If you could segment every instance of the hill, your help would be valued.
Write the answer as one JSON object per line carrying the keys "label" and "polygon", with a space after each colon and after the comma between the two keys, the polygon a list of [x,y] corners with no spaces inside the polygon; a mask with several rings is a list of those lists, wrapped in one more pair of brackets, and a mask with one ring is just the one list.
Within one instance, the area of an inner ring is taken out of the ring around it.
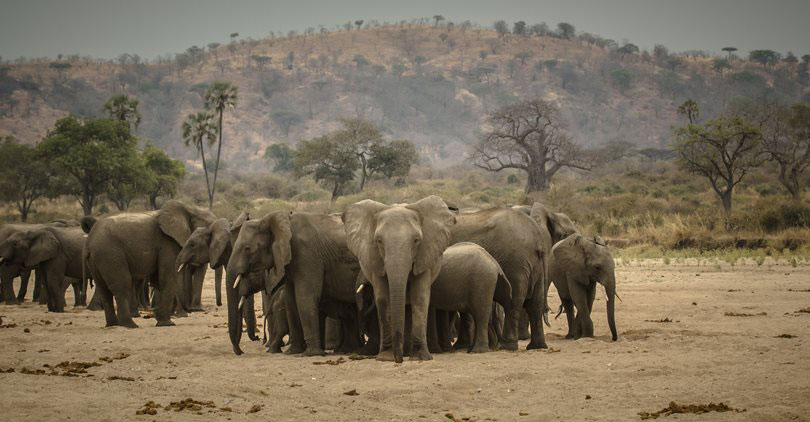
{"label": "hill", "polygon": [[459,162],[480,131],[488,112],[523,97],[541,97],[557,103],[573,139],[589,147],[620,139],[645,147],[667,147],[672,125],[684,123],[676,113],[677,105],[689,97],[697,101],[704,116],[717,114],[734,102],[749,100],[767,94],[792,102],[807,96],[806,66],[785,60],[765,67],[731,55],[728,66],[716,66],[716,58],[703,53],[671,54],[659,45],[653,52],[621,47],[614,42],[584,32],[569,39],[550,31],[519,35],[459,24],[430,25],[404,22],[317,33],[312,27],[304,33],[258,40],[242,39],[223,45],[194,46],[176,56],[147,62],[134,55],[122,54],[115,62],[75,56],[4,63],[0,71],[0,136],[11,135],[27,143],[37,143],[58,118],[66,114],[99,115],[106,98],[122,91],[139,99],[143,118],[137,134],[166,149],[174,157],[194,161],[196,153],[182,144],[179,127],[186,115],[203,106],[201,96],[208,84],[216,80],[229,80],[239,88],[238,106],[226,114],[224,155],[227,170],[257,170],[267,167],[262,158],[266,145],[314,137],[337,127],[339,117],[360,117],[373,121],[388,137],[414,140],[429,163],[440,166]]}

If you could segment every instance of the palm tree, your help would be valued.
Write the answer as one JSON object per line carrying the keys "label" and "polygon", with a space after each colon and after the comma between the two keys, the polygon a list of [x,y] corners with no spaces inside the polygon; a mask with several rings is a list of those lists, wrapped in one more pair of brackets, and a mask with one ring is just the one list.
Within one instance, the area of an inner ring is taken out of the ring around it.
{"label": "palm tree", "polygon": [[132,98],[125,94],[113,95],[104,105],[103,109],[110,117],[111,119],[128,122],[137,128],[141,120],[141,116],[137,109],[139,102],[136,98]]}
{"label": "palm tree", "polygon": [[682,115],[686,115],[691,125],[696,123],[700,113],[698,104],[692,99],[688,99],[677,108],[677,113]]}
{"label": "palm tree", "polygon": [[203,139],[207,140],[209,147],[213,145],[216,140],[216,127],[213,121],[214,117],[210,112],[196,112],[188,115],[185,121],[182,125],[183,138],[186,146],[194,145],[200,153],[206,181],[206,188],[209,200],[209,209],[212,209],[213,199],[213,188],[209,185],[208,167],[205,160]]}
{"label": "palm tree", "polygon": [[223,116],[225,108],[234,108],[237,97],[237,88],[228,82],[220,82],[215,82],[208,90],[205,97],[205,105],[208,110],[217,110],[219,119],[217,128],[219,137],[216,160],[214,170],[213,184],[211,188],[211,202],[212,202],[216,184],[220,160],[222,142],[223,122]]}

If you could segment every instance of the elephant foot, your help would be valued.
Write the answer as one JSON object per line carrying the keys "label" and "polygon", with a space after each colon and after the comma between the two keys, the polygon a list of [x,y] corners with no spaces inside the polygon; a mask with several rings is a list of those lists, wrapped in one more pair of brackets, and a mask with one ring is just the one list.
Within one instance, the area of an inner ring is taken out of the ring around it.
{"label": "elephant foot", "polygon": [[105,323],[105,328],[109,327],[113,327],[118,326],[118,325],[117,321],[109,321]]}
{"label": "elephant foot", "polygon": [[87,309],[91,311],[102,311],[103,309],[103,307],[99,304],[98,304],[91,302],[90,305],[87,306]]}
{"label": "elephant foot", "polygon": [[517,342],[511,342],[505,341],[500,343],[500,349],[512,351],[516,351],[518,350],[518,346]]}
{"label": "elephant foot", "polygon": [[3,303],[7,305],[18,305],[22,304],[22,301],[20,301],[15,298],[11,299],[9,299],[4,301]]}
{"label": "elephant foot", "polygon": [[379,344],[366,343],[361,349],[359,353],[360,354],[366,356],[373,356],[378,354],[379,352]]}
{"label": "elephant foot", "polygon": [[248,334],[248,337],[250,341],[259,341],[259,337],[255,335]]}
{"label": "elephant foot", "polygon": [[282,353],[281,345],[277,342],[272,342],[267,347],[266,352],[269,353]]}
{"label": "elephant foot", "polygon": [[468,353],[485,353],[490,351],[488,345],[477,345],[468,350]]}
{"label": "elephant foot", "polygon": [[222,306],[222,302],[221,299],[217,299],[219,300],[216,300],[216,306],[218,306],[218,307]]}
{"label": "elephant foot", "polygon": [[416,351],[412,351],[409,360],[424,361],[434,360],[431,354],[424,348],[419,349],[421,350]]}
{"label": "elephant foot", "polygon": [[123,321],[119,322],[119,326],[132,329],[137,328],[138,328],[138,326],[134,321],[130,320],[128,321]]}
{"label": "elephant foot", "polygon": [[305,347],[301,345],[297,345],[293,344],[283,353],[290,355],[302,354],[305,350]]}
{"label": "elephant foot", "polygon": [[195,306],[188,309],[191,312],[204,312],[204,308],[201,306]]}
{"label": "elephant foot", "polygon": [[376,360],[381,361],[391,362],[395,362],[396,360],[392,350],[385,350],[381,352],[380,351],[377,355]]}
{"label": "elephant foot", "polygon": [[185,318],[189,316],[189,314],[184,310],[179,310],[175,312],[173,316],[176,317],[181,318]]}
{"label": "elephant foot", "polygon": [[568,332],[570,333],[566,334],[565,339],[574,339],[576,338],[575,334]]}
{"label": "elephant foot", "polygon": [[169,320],[164,320],[162,321],[157,321],[156,326],[157,327],[170,326],[174,326],[176,325],[173,321]]}
{"label": "elephant foot", "polygon": [[324,350],[319,348],[315,348],[307,347],[307,349],[303,352],[302,356],[306,357],[315,356],[325,356],[326,354]]}
{"label": "elephant foot", "polygon": [[537,342],[531,341],[527,346],[526,350],[544,349],[548,349],[547,343],[543,342]]}
{"label": "elephant foot", "polygon": [[531,335],[527,330],[526,332],[524,332],[520,333],[519,338],[519,340],[526,340],[530,339]]}

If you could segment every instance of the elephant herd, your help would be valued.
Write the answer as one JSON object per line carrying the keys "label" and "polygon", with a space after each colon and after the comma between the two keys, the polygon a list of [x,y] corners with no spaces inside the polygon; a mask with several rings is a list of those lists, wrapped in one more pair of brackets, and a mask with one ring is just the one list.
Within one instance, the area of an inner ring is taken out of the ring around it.
{"label": "elephant herd", "polygon": [[[221,275],[224,269],[229,335],[234,353],[239,354],[244,319],[250,340],[257,340],[253,296],[261,293],[267,351],[306,355],[323,355],[326,349],[375,355],[381,360],[430,360],[431,354],[461,349],[477,353],[497,349],[517,350],[519,339],[529,338],[528,349],[545,348],[544,324],[548,324],[547,290],[553,281],[568,321],[567,339],[594,336],[591,316],[597,283],[603,284],[606,293],[608,323],[614,342],[617,338],[614,312],[616,292],[613,258],[601,238],[581,235],[567,215],[550,211],[542,204],[458,211],[434,195],[415,202],[389,205],[367,199],[350,205],[340,214],[274,211],[256,220],[244,213],[232,223],[206,210],[171,199],[158,211],[120,214],[101,218],[84,217],[80,223],[60,221],[38,225],[7,224],[0,227],[0,271],[3,302],[16,304],[24,298],[30,271],[35,270],[48,311],[63,312],[65,289],[73,283],[77,305],[83,305],[88,280],[95,282],[95,300],[103,307],[107,326],[138,327],[132,319],[139,307],[150,306],[149,285],[152,292],[151,305],[158,326],[174,325],[171,316],[201,309],[200,299],[206,267],[216,269],[216,303],[221,306]],[[21,276],[20,295],[14,296],[12,279]]]}

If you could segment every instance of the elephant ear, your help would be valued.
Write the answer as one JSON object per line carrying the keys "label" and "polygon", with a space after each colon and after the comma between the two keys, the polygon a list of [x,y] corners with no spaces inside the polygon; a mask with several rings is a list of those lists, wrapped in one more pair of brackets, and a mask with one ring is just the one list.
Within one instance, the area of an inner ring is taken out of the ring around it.
{"label": "elephant ear", "polygon": [[260,220],[260,230],[272,233],[272,243],[271,247],[274,263],[274,270],[270,277],[271,284],[274,284],[284,276],[286,265],[291,262],[291,240],[292,236],[291,232],[290,211],[276,211],[268,214]]}
{"label": "elephant ear", "polygon": [[445,202],[439,196],[431,195],[413,204],[407,205],[406,208],[414,210],[420,214],[422,221],[422,238],[416,254],[413,272],[417,275],[433,268],[441,262],[441,258],[450,241],[450,228],[455,224],[456,218],[449,210]]}
{"label": "elephant ear", "polygon": [[536,201],[531,208],[530,215],[540,226],[547,229],[552,239],[552,243],[556,243],[569,236],[577,232],[576,227],[567,215],[560,213],[555,213],[549,210],[546,206]]}
{"label": "elephant ear", "polygon": [[46,230],[38,230],[32,233],[31,239],[24,263],[25,267],[30,268],[34,267],[45,261],[54,258],[57,254],[59,250],[59,243],[54,235],[50,232]]}
{"label": "elephant ear", "polygon": [[390,207],[389,206],[372,200],[367,199],[348,206],[341,217],[343,222],[346,235],[347,246],[358,259],[363,273],[368,276],[372,274],[384,275],[384,264],[374,241],[374,235],[376,228],[376,214]]}
{"label": "elephant ear", "polygon": [[584,243],[588,241],[579,234],[574,234],[557,243],[552,249],[552,253],[554,257],[554,264],[559,270],[567,275],[569,280],[587,280],[587,276],[585,272],[586,257],[583,249]]}
{"label": "elephant ear", "polygon": [[209,228],[210,241],[209,242],[209,261],[212,267],[219,266],[231,239],[230,234],[231,226],[225,219],[217,219]]}
{"label": "elephant ear", "polygon": [[181,246],[185,244],[191,234],[194,227],[191,226],[191,216],[186,205],[176,200],[169,200],[163,206],[158,213],[158,223],[161,230],[167,235],[173,238]]}
{"label": "elephant ear", "polygon": [[593,238],[593,242],[598,245],[603,246],[607,246],[605,241],[599,235],[595,235]]}

